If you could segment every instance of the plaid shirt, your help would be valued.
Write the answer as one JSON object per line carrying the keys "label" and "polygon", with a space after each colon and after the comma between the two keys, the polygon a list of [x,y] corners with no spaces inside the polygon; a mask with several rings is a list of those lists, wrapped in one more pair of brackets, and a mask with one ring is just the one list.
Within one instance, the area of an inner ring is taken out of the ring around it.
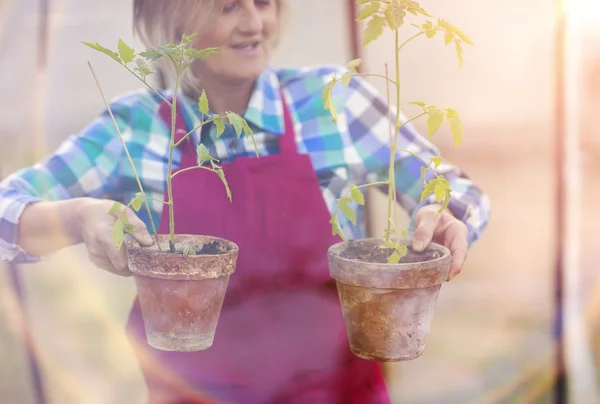
{"label": "plaid shirt", "polygon": [[[339,77],[346,71],[333,65],[310,68],[267,70],[259,77],[244,116],[255,134],[260,157],[278,153],[277,136],[282,135],[284,130],[280,88],[293,118],[298,151],[309,155],[320,184],[324,200],[332,213],[336,207],[335,200],[349,189],[350,182],[358,185],[387,179],[390,154],[388,141],[389,131],[386,102],[368,82],[360,77],[354,77],[348,86],[336,84],[333,95],[339,116],[335,124],[322,102],[321,90],[334,73]],[[111,199],[127,203],[139,190],[123,148],[109,115],[106,111],[79,133],[68,138],[56,152],[34,166],[20,171],[0,182],[0,258],[4,260],[33,261],[40,258],[30,256],[15,243],[18,218],[27,205],[44,200],[58,200],[85,196]],[[112,101],[111,106],[148,196],[162,200],[165,192],[170,128],[158,115],[161,99],[149,90],[131,92]],[[450,181],[453,191],[449,209],[468,226],[470,243],[479,238],[489,219],[489,203],[487,197],[456,167],[444,163],[437,170]],[[423,184],[420,174],[421,161],[405,152],[397,152],[396,181],[398,201],[411,215],[411,230],[414,222],[414,214],[420,205],[435,202],[431,197],[419,205]],[[256,156],[251,139],[243,137],[239,141],[231,125],[218,140],[213,124],[205,126],[202,138],[212,156],[226,163],[239,156]],[[398,146],[410,150],[427,161],[440,152],[411,126],[401,128]],[[195,100],[182,96],[179,103],[188,128],[197,127],[202,119]],[[358,206],[356,226],[339,214],[342,231],[349,238],[364,237],[364,207]],[[157,224],[162,213],[162,203],[149,201],[153,218]],[[173,160],[174,170],[180,166],[181,154],[175,149]],[[140,209],[139,215],[149,227],[146,209]],[[195,144],[200,142],[200,133],[193,133]]]}

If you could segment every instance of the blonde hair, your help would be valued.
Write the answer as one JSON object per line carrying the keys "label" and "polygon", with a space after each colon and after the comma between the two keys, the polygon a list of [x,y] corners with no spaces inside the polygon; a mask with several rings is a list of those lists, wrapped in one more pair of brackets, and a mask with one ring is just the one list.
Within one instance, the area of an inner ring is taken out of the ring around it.
{"label": "blonde hair", "polygon": [[[173,1],[163,0],[134,0],[133,21],[134,32],[146,47],[151,48],[162,42],[169,43],[178,43],[182,38],[182,34],[201,33],[207,25],[212,14],[217,10],[217,6],[220,0],[177,0]],[[182,90],[191,95],[201,91],[198,87],[199,82],[197,78],[193,76],[192,69],[188,69],[186,75],[182,81]],[[287,15],[287,0],[274,0],[277,2],[279,18],[279,31],[276,36],[275,43],[279,41],[282,26]]]}

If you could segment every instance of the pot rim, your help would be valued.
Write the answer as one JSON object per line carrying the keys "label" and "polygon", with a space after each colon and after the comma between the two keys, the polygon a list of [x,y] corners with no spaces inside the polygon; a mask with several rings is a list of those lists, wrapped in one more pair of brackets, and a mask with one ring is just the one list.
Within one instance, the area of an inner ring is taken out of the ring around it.
{"label": "pot rim", "polygon": [[[358,259],[347,258],[341,256],[341,252],[344,246],[348,245],[354,242],[367,242],[367,243],[376,241],[379,242],[383,240],[383,238],[371,237],[369,238],[364,238],[341,241],[330,246],[328,250],[328,254],[335,257],[338,262],[357,263],[375,265],[383,270],[392,268],[396,271],[406,268],[413,267],[417,264],[435,264],[448,259],[449,255],[451,258],[451,251],[446,247],[437,243],[431,242],[425,250],[433,249],[442,252],[443,255],[434,259],[415,262],[402,262],[401,260],[397,263],[372,263]],[[412,242],[412,237],[402,241],[401,244],[408,245]]]}

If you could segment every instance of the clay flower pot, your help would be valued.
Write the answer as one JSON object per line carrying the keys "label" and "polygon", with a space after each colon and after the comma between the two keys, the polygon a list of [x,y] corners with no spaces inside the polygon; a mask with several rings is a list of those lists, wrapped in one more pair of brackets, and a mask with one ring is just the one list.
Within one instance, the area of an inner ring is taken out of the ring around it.
{"label": "clay flower pot", "polygon": [[[198,351],[208,349],[212,344],[230,276],[235,270],[238,253],[238,246],[228,240],[207,236],[179,235],[175,237],[175,245],[183,250],[173,254],[167,252],[169,235],[159,235],[159,240],[163,251],[159,251],[156,244],[149,248],[140,247],[135,240],[127,240],[127,247],[130,269],[134,275],[148,343],[155,348],[168,351]],[[183,254],[185,248],[193,248],[195,255]]]}
{"label": "clay flower pot", "polygon": [[449,271],[451,260],[450,251],[443,246],[432,243],[425,252],[417,253],[409,247],[409,253],[397,264],[387,264],[387,258],[392,250],[377,248],[381,243],[381,239],[364,239],[344,242],[333,245],[328,252],[330,274],[336,281],[351,349],[356,356],[366,359],[385,362],[410,360],[419,357],[424,350],[438,294],[442,283],[446,281]]}

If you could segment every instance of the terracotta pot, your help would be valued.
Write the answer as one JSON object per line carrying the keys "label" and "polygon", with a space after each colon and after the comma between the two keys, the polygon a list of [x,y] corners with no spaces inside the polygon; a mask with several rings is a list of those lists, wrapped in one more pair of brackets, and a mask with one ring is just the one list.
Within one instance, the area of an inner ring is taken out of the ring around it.
{"label": "terracotta pot", "polygon": [[197,251],[197,255],[188,255],[181,253],[167,253],[169,235],[159,235],[162,252],[154,245],[149,248],[142,247],[134,240],[126,241],[130,270],[134,275],[148,343],[155,348],[168,351],[198,351],[208,349],[212,344],[230,276],[235,270],[238,253],[238,246],[227,240],[208,236],[180,235],[175,236],[176,249],[191,248]]}
{"label": "terracotta pot", "polygon": [[334,245],[328,251],[330,274],[336,281],[346,326],[350,346],[355,355],[365,359],[385,362],[410,360],[419,357],[424,350],[438,294],[442,283],[446,281],[451,263],[451,255],[449,250],[443,246],[432,243],[425,252],[418,253],[409,248],[409,254],[397,264],[387,264],[387,258],[392,250],[377,248],[382,243],[378,238],[342,242]]}

